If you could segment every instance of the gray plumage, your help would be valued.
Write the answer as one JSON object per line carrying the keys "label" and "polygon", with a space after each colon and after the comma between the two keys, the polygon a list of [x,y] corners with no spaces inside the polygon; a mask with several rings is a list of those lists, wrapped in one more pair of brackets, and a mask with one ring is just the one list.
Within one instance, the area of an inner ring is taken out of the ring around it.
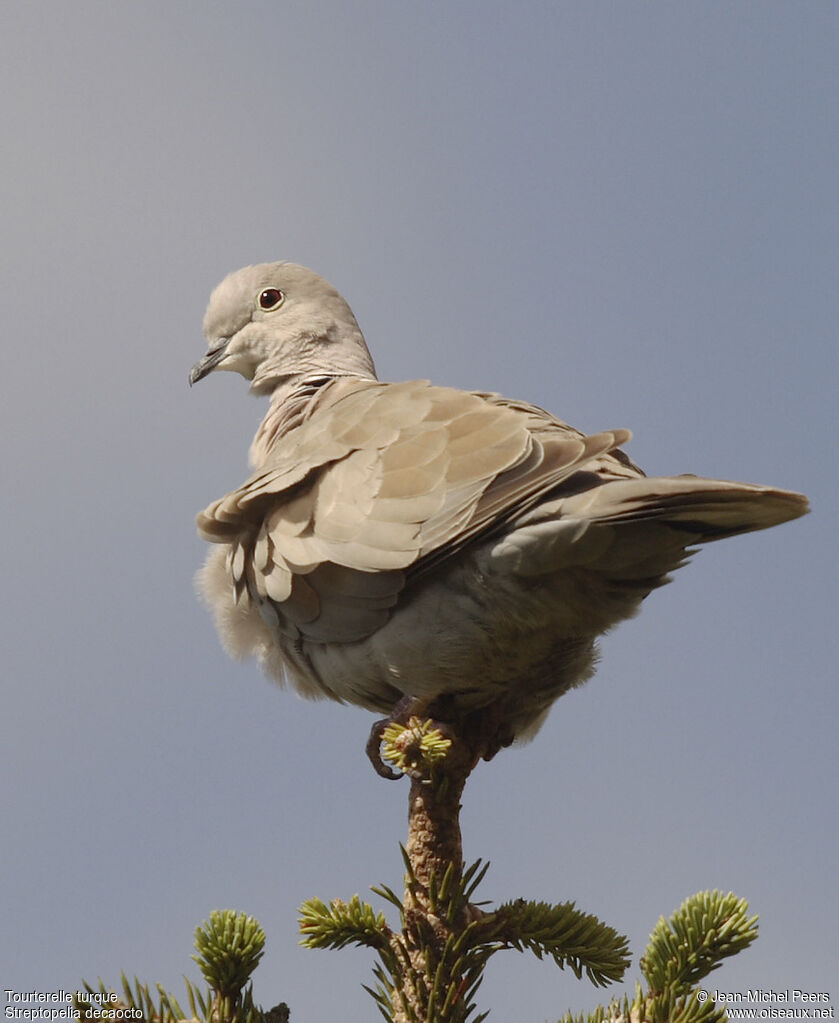
{"label": "gray plumage", "polygon": [[636,612],[643,598],[686,560],[692,545],[775,525],[807,512],[804,496],[772,488],[686,476],[647,478],[620,448],[631,438],[625,429],[586,436],[537,407],[502,397],[430,385],[427,381],[380,383],[354,315],[342,297],[321,276],[292,263],[273,263],[243,268],[225,279],[212,295],[203,324],[210,348],[189,375],[193,383],[215,369],[234,370],[250,380],[253,393],[270,395],[271,404],[251,446],[252,476],[198,516],[199,534],[213,545],[199,579],[199,589],[213,613],[225,648],[235,657],[256,656],[268,675],[308,697],[326,697],[387,713],[404,694],[427,702],[446,695],[457,712],[499,705],[510,736],[535,733],[555,698],[593,674],[596,637]]}

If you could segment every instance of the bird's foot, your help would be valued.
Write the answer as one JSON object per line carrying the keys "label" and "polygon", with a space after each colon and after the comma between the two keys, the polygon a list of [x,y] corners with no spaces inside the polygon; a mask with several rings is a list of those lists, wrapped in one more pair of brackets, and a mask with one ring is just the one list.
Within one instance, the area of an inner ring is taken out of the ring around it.
{"label": "bird's foot", "polygon": [[403,696],[396,704],[388,716],[375,722],[372,727],[366,746],[366,753],[376,773],[387,780],[398,780],[405,772],[395,771],[383,760],[381,752],[381,745],[385,730],[395,723],[406,727],[411,718],[422,714],[428,709],[428,701],[410,696]]}
{"label": "bird's foot", "polygon": [[[471,755],[473,766],[480,758],[489,761],[502,749],[511,745],[515,736],[509,724],[509,717],[499,702],[464,716],[458,714],[451,700],[444,696],[432,701],[404,695],[398,702],[389,716],[374,723],[366,747],[367,755],[377,774],[389,780],[397,780],[404,774],[417,778],[425,772],[420,765],[428,757],[419,749],[429,730],[428,724],[421,727],[420,722],[424,719],[446,744],[458,740]],[[381,748],[385,733],[393,725],[399,725],[405,730],[397,741],[399,771],[395,771],[383,758]]]}
{"label": "bird's foot", "polygon": [[463,720],[462,734],[473,750],[476,758],[490,762],[499,751],[512,745],[515,735],[499,703],[472,713]]}

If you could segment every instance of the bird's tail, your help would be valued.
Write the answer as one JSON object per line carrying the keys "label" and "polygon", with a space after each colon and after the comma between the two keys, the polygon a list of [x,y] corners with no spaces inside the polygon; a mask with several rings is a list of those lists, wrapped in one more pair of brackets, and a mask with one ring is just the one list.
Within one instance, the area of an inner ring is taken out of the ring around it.
{"label": "bird's tail", "polygon": [[777,525],[807,513],[809,501],[801,494],[769,487],[686,476],[616,479],[540,505],[530,518],[495,546],[493,554],[511,570],[525,576],[542,576],[566,568],[586,568],[618,584],[646,592],[666,581],[667,575],[686,561],[695,545]]}
{"label": "bird's tail", "polygon": [[810,506],[805,496],[796,492],[737,482],[708,479],[691,475],[615,480],[565,500],[562,509],[563,516],[581,517],[602,524],[614,524],[659,521],[690,536],[689,543],[705,542],[774,526],[807,513]]}

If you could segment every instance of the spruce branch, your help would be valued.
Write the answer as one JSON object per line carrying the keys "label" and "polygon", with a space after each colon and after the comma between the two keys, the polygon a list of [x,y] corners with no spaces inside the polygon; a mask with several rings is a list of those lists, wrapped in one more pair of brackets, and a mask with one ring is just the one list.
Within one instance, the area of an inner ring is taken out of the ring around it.
{"label": "spruce branch", "polygon": [[519,951],[529,950],[539,958],[549,955],[560,968],[569,967],[578,979],[585,974],[594,985],[603,986],[621,979],[630,963],[627,938],[594,916],[578,910],[572,901],[554,905],[520,899],[502,905],[476,922],[468,938],[470,942],[493,947],[493,951],[503,948],[513,948]]}
{"label": "spruce branch", "polygon": [[211,913],[209,922],[205,921],[195,931],[196,954],[191,957],[198,965],[203,975],[212,988],[222,997],[236,1001],[264,953],[265,935],[256,918],[232,910],[216,911]]}
{"label": "spruce branch", "polygon": [[639,965],[653,992],[662,992],[673,986],[691,987],[721,965],[723,959],[736,954],[754,941],[758,935],[757,916],[747,917],[748,903],[744,899],[715,890],[697,893],[685,900],[668,921],[661,917],[650,937],[649,943]]}
{"label": "spruce branch", "polygon": [[705,891],[687,898],[669,919],[660,918],[650,937],[649,943],[639,965],[649,986],[646,991],[637,983],[634,999],[616,999],[590,1013],[576,1016],[567,1013],[559,1023],[726,1023],[727,1012],[697,986],[699,981],[722,964],[722,960],[748,947],[758,937],[757,916],[749,917],[747,900],[717,891]]}
{"label": "spruce branch", "polygon": [[[373,967],[375,987],[365,987],[386,1023],[482,1023],[490,1013],[478,1013],[474,1000],[490,958],[503,949],[527,950],[601,986],[621,979],[630,963],[626,937],[571,902],[555,904],[517,899],[491,909],[473,899],[490,866],[480,860],[464,867],[459,819],[462,790],[478,759],[475,744],[452,731],[450,740],[430,722],[413,718],[384,740],[386,754],[410,777],[408,841],[400,849],[404,866],[404,897],[386,885],[373,886],[373,892],[399,910],[400,928],[391,930],[384,915],[355,895],[349,901],[310,899],[300,907],[301,944],[307,947],[340,949],[352,944],[375,949],[379,961]],[[669,920],[659,919],[640,964],[648,989],[637,984],[633,999],[626,995],[579,1017],[566,1013],[560,1023],[727,1023],[727,1012],[696,985],[727,958],[747,947],[757,937],[757,917],[747,917],[748,904],[731,893],[701,892],[685,900]],[[195,959],[210,987],[204,993],[185,979],[190,1015],[158,984],[156,996],[135,978],[132,985],[122,973],[123,996],[119,998],[99,980],[98,991],[86,983],[74,1002],[84,1023],[101,1023],[103,1003],[109,1009],[136,1010],[131,1016],[142,1023],[289,1023],[289,1011],[284,1002],[267,1012],[254,1005],[250,978],[264,953],[265,935],[255,918],[227,909],[213,912],[195,931]],[[471,735],[481,735],[480,720],[470,720]]]}
{"label": "spruce branch", "polygon": [[349,904],[336,900],[329,905],[315,898],[301,906],[302,945],[314,948],[342,948],[349,944],[376,948],[380,962],[374,966],[375,987],[364,986],[387,1021],[404,1020],[408,1023],[480,1023],[488,1013],[475,1015],[474,999],[490,957],[503,949],[531,950],[540,958],[548,956],[561,967],[568,965],[578,978],[585,975],[597,986],[621,979],[629,963],[627,939],[595,917],[578,910],[572,902],[555,905],[519,900],[504,904],[492,912],[482,912],[471,900],[490,865],[479,860],[459,872],[449,866],[441,878],[433,870],[424,885],[417,879],[406,850],[400,847],[406,865],[404,902],[385,884],[371,890],[400,910],[402,933],[390,931],[384,917],[355,895]]}
{"label": "spruce branch", "polygon": [[300,907],[299,930],[304,936],[301,943],[304,947],[340,949],[350,944],[371,947],[381,952],[389,948],[390,931],[383,914],[377,914],[369,904],[361,901],[358,895],[354,895],[348,904],[337,898],[328,905],[318,898],[308,900]]}
{"label": "spruce branch", "polygon": [[479,744],[497,731],[497,722],[482,721],[478,713],[460,732],[447,724],[444,734],[434,721],[415,718],[390,724],[383,730],[382,754],[411,778],[408,840],[401,850],[405,870],[403,899],[385,884],[371,890],[399,909],[401,930],[389,931],[385,919],[355,895],[350,904],[311,899],[301,907],[302,943],[308,947],[339,948],[353,944],[376,948],[380,962],[374,966],[375,987],[366,988],[388,1023],[480,1023],[488,1014],[476,1014],[474,999],[490,957],[503,949],[529,950],[601,985],[620,979],[629,963],[626,939],[593,916],[578,911],[573,903],[555,905],[517,900],[487,912],[472,900],[489,867],[479,860],[464,868],[459,818],[461,794],[482,748]]}
{"label": "spruce branch", "polygon": [[[408,842],[400,848],[405,870],[403,899],[385,884],[371,890],[399,910],[401,930],[389,930],[385,918],[355,896],[348,905],[337,900],[329,906],[315,898],[301,908],[302,943],[309,947],[340,948],[353,944],[376,948],[380,962],[374,966],[375,987],[366,987],[387,1023],[480,1023],[488,1013],[476,1014],[474,999],[489,959],[503,949],[527,950],[601,986],[620,980],[630,964],[627,939],[595,916],[580,911],[573,902],[554,904],[518,899],[484,911],[472,899],[489,866],[479,860],[464,868],[459,820],[461,793],[478,757],[466,736],[447,726],[447,738],[431,722],[411,718],[407,724],[391,724],[384,730],[383,754],[411,777]],[[748,918],[746,901],[716,891],[700,893],[685,901],[668,921],[659,919],[640,965],[649,989],[637,985],[634,998],[615,999],[587,1015],[562,1017],[565,1023],[725,1023],[726,1013],[697,989],[696,984],[724,959],[748,946],[757,935],[756,917]],[[480,720],[472,719],[471,734],[481,735]]]}
{"label": "spruce branch", "polygon": [[227,910],[211,912],[209,924],[206,920],[195,931],[196,961],[210,986],[204,993],[184,977],[190,1012],[185,1012],[175,997],[158,984],[156,996],[135,977],[132,986],[125,974],[121,973],[122,997],[118,996],[99,979],[98,989],[83,981],[84,993],[74,997],[74,1005],[83,1023],[102,1023],[102,1010],[118,1010],[117,1018],[133,1019],[139,1023],[289,1023],[289,1009],[284,1002],[265,1012],[254,1004],[249,979],[264,951],[265,935],[257,920],[243,913]]}
{"label": "spruce branch", "polygon": [[125,1018],[125,1010],[130,1010],[134,1013],[140,1012],[140,1017],[134,1015],[134,1019],[140,1019],[146,1023],[177,1023],[188,1019],[175,998],[157,984],[157,999],[152,994],[148,985],[144,985],[134,976],[133,986],[122,971],[121,980],[123,992],[121,998],[100,979],[96,989],[84,980],[82,984],[85,994],[74,996],[74,1007],[78,1013],[80,1019],[86,1023],[101,1023],[101,1013],[103,1009],[122,1011],[122,1016],[117,1018]]}
{"label": "spruce branch", "polygon": [[394,722],[388,725],[382,733],[382,755],[403,773],[413,776],[424,776],[430,774],[435,766],[443,761],[453,741],[444,736],[437,725],[433,721],[413,716],[404,724]]}

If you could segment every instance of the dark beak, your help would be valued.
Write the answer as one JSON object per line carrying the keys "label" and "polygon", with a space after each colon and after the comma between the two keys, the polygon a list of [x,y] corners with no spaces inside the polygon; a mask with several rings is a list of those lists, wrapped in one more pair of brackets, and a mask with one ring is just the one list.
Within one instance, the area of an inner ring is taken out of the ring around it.
{"label": "dark beak", "polygon": [[189,380],[190,386],[206,376],[220,363],[226,354],[226,350],[230,340],[229,338],[219,338],[212,345],[207,352],[192,368],[189,375]]}

